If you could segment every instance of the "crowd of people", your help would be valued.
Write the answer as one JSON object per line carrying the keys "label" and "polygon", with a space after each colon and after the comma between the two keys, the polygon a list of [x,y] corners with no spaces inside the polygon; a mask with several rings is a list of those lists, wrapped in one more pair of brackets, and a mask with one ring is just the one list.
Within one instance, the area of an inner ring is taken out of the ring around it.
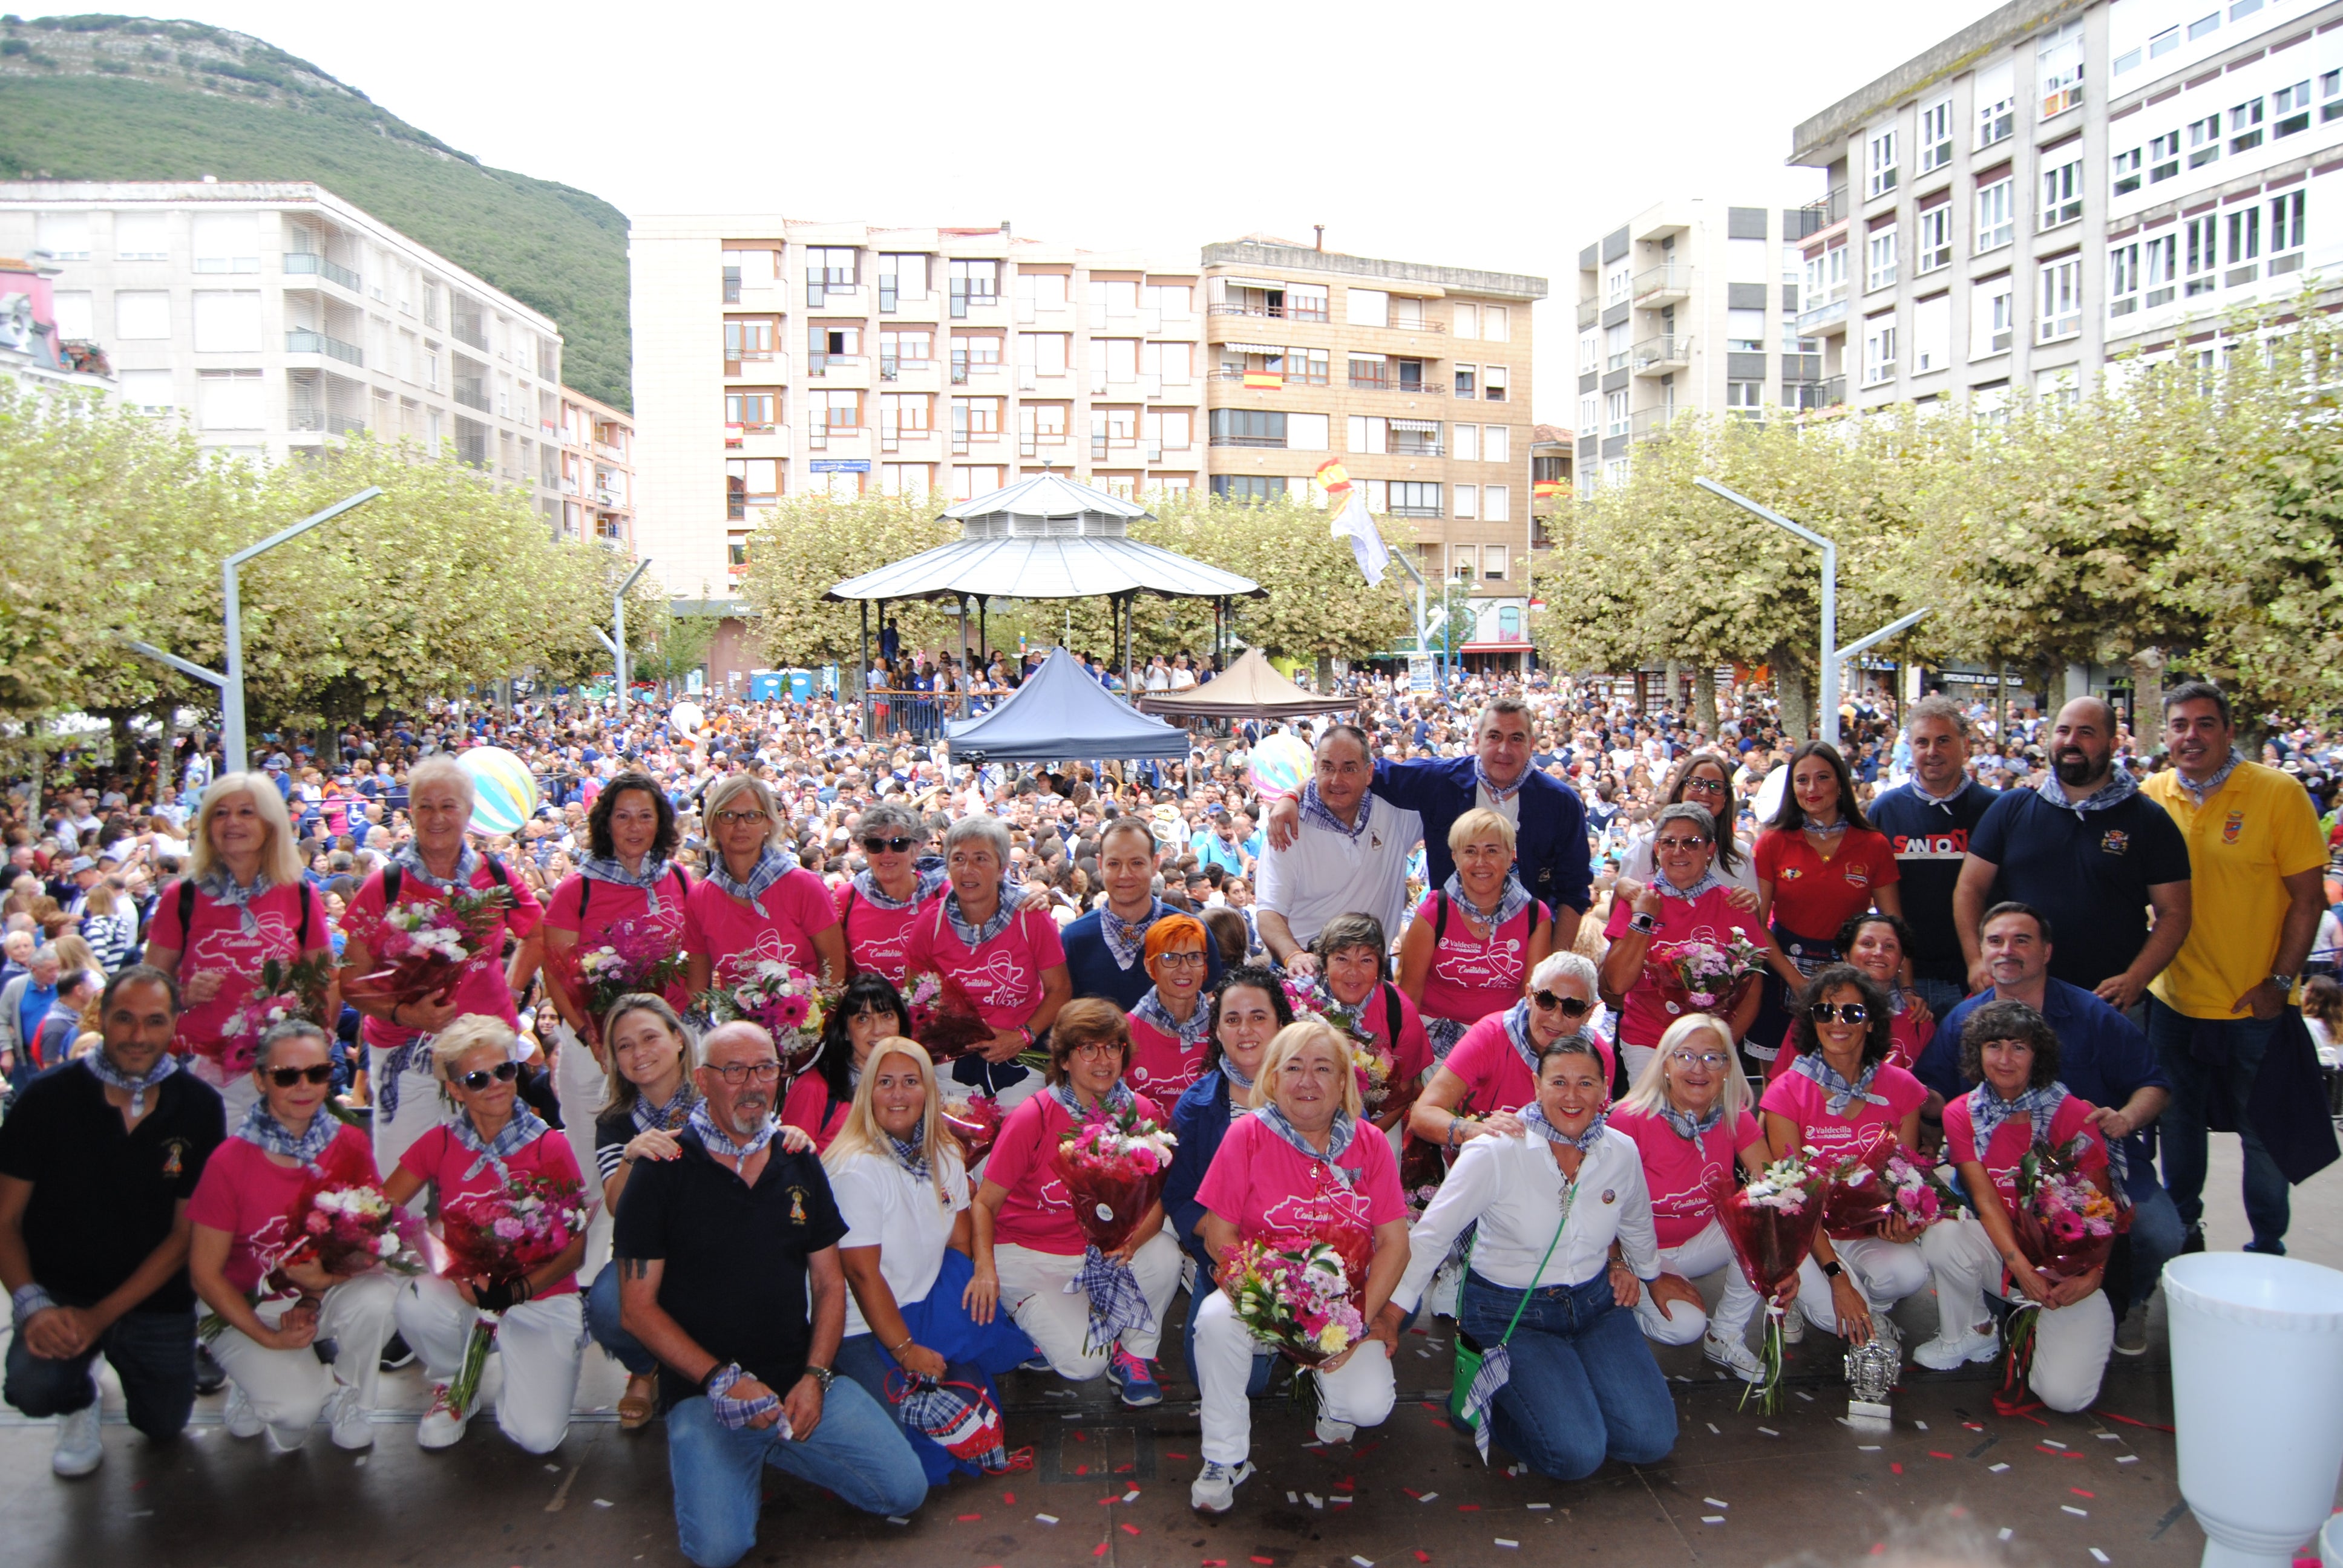
{"label": "crowd of people", "polygon": [[[1897,1304],[1934,1285],[1938,1308],[1910,1358],[1941,1371],[1996,1354],[2000,1302],[2040,1306],[2032,1393],[2057,1411],[2090,1403],[2111,1353],[2141,1354],[2161,1264],[2202,1244],[2208,1130],[2238,1130],[2252,1249],[2282,1252],[2301,1120],[2337,1013],[2328,738],[2279,729],[2247,758],[2227,696],[2196,680],[2166,690],[2150,744],[2097,696],[2008,722],[1942,696],[1849,702],[1843,747],[1790,739],[1759,688],[1733,689],[1714,729],[1597,682],[1476,679],[1433,696],[1359,673],[1351,713],[1302,729],[1312,766],[1293,789],[1251,766],[1267,724],[1200,734],[1184,765],[967,768],[847,703],[710,703],[696,723],[585,702],[447,709],[327,738],[276,737],[240,768],[198,743],[0,809],[11,867],[0,989],[0,1279],[13,1297],[5,1399],[59,1423],[54,1469],[79,1476],[101,1463],[95,1360],[113,1367],[138,1432],[166,1440],[223,1379],[228,1431],[292,1452],[322,1422],[342,1448],[371,1445],[382,1369],[418,1361],[430,1392],[417,1442],[455,1445],[480,1405],[479,1356],[501,1362],[497,1427],[531,1453],[563,1442],[587,1353],[623,1366],[622,1428],[665,1427],[682,1551],[726,1565],[754,1544],[764,1466],[817,1480],[851,1507],[904,1516],[955,1477],[1017,1467],[995,1381],[1009,1372],[1108,1382],[1127,1406],[1156,1405],[1175,1354],[1203,1421],[1194,1506],[1225,1513],[1251,1473],[1252,1408],[1277,1359],[1241,1315],[1231,1259],[1243,1247],[1336,1249],[1364,1334],[1313,1366],[1317,1440],[1341,1445],[1390,1413],[1398,1333],[1443,1314],[1483,1357],[1460,1407],[1479,1442],[1561,1480],[1668,1454],[1677,1416],[1651,1346],[1687,1345],[1754,1383],[1757,1318],[1905,1352]],[[1829,1159],[1885,1139],[1958,1179],[1967,1211],[1935,1224],[1830,1227],[1769,1304],[1734,1265],[1714,1193],[1804,1150]],[[2048,1282],[2012,1236],[2018,1164],[2036,1142],[2078,1143],[2077,1167],[2127,1218],[2105,1269]],[[1153,1125],[1173,1136],[1162,1190],[1114,1248],[1091,1240],[1055,1156],[1085,1129]],[[438,1272],[321,1261],[287,1227],[337,1182],[439,1220]],[[435,909],[463,912],[471,942],[450,981],[419,1000],[377,984],[388,942]],[[1652,955],[1690,942],[1745,943],[1756,970],[1708,1011],[1681,1005]],[[511,750],[538,779],[542,804],[508,832],[481,833],[468,748]],[[502,1192],[541,1242],[526,1269],[483,1269],[452,1216]],[[780,968],[822,991],[818,1022],[769,1029],[709,1000]],[[962,1050],[930,1051],[910,990],[933,975],[974,1010]],[[596,963],[649,945],[662,959],[615,996]]]}

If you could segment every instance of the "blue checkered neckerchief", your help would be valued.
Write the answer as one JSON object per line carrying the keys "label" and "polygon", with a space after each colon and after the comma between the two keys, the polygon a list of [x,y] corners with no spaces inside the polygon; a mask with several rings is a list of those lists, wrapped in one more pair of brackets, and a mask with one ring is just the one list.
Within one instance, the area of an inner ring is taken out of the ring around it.
{"label": "blue checkered neckerchief", "polygon": [[508,1161],[550,1131],[549,1126],[524,1104],[515,1102],[509,1121],[492,1139],[483,1141],[471,1122],[468,1111],[460,1111],[447,1124],[450,1135],[458,1144],[478,1156],[464,1173],[462,1180],[468,1181],[493,1164],[500,1179],[509,1177]]}
{"label": "blue checkered neckerchief", "polygon": [[2207,800],[2221,789],[2234,772],[2246,759],[2238,749],[2233,747],[2222,767],[2201,786],[2192,782],[2176,769],[2175,777],[2180,787],[2188,793],[2198,809],[2202,809]]}
{"label": "blue checkered neckerchief", "polygon": [[240,886],[224,867],[216,867],[196,879],[196,887],[217,904],[236,910],[240,920],[241,934],[248,936],[260,934],[260,925],[250,905],[275,886],[266,870],[256,871],[251,884]]}
{"label": "blue checkered neckerchief", "polygon": [[1463,890],[1460,875],[1453,872],[1443,886],[1443,894],[1471,919],[1488,927],[1491,936],[1527,908],[1532,900],[1516,875],[1509,871],[1502,887],[1496,910],[1493,913],[1478,908]]}
{"label": "blue checkered neckerchief", "polygon": [[146,1097],[148,1091],[179,1070],[179,1059],[166,1051],[145,1075],[134,1077],[120,1070],[105,1053],[102,1048],[89,1052],[81,1059],[91,1073],[104,1084],[127,1091],[130,1095],[129,1112],[134,1121],[144,1115]]}
{"label": "blue checkered neckerchief", "polygon": [[1151,906],[1148,913],[1136,921],[1124,921],[1107,906],[1101,906],[1101,926],[1102,938],[1119,969],[1127,971],[1141,956],[1146,933],[1156,920],[1171,911],[1170,906],[1161,900],[1151,896]]}
{"label": "blue checkered neckerchief", "polygon": [[1477,755],[1474,759],[1473,769],[1476,785],[1480,790],[1485,791],[1493,803],[1499,805],[1506,804],[1523,789],[1530,775],[1534,769],[1524,766],[1521,778],[1509,787],[1500,787],[1492,779]]}
{"label": "blue checkered neckerchief", "polygon": [[1989,1083],[1981,1082],[1966,1096],[1977,1156],[1981,1161],[1996,1132],[2004,1122],[2020,1115],[2030,1117],[2034,1141],[2047,1143],[2054,1117],[2071,1091],[2056,1081],[2047,1085],[2028,1088],[2013,1099],[2003,1100]]}
{"label": "blue checkered neckerchief", "polygon": [[1789,1070],[1820,1085],[1828,1096],[1826,1107],[1831,1115],[1844,1117],[1856,1100],[1886,1107],[1890,1102],[1885,1095],[1873,1091],[1871,1086],[1883,1062],[1869,1062],[1852,1084],[1827,1063],[1819,1049],[1795,1057]]}
{"label": "blue checkered neckerchief", "polygon": [[2079,801],[2069,800],[2056,777],[2055,766],[2036,786],[2037,793],[2057,809],[2073,812],[2080,819],[2089,813],[2109,809],[2120,804],[2137,791],[2137,782],[2127,769],[2118,765],[2112,768],[2108,780],[2091,795]]}
{"label": "blue checkered neckerchief", "polygon": [[340,1130],[341,1122],[321,1106],[299,1136],[291,1132],[270,1112],[264,1099],[250,1106],[236,1135],[269,1153],[291,1160],[315,1173],[319,1170],[318,1160]]}
{"label": "blue checkered neckerchief", "polygon": [[1584,1154],[1590,1153],[1601,1139],[1607,1126],[1609,1111],[1607,1107],[1595,1114],[1584,1132],[1577,1135],[1568,1134],[1546,1118],[1539,1102],[1534,1099],[1515,1112],[1525,1129],[1553,1143],[1570,1146]]}
{"label": "blue checkered neckerchief", "polygon": [[639,1092],[631,1110],[631,1121],[638,1131],[659,1131],[671,1132],[682,1127],[698,1098],[688,1072],[681,1080],[674,1095],[662,1104],[655,1106]]}
{"label": "blue checkered neckerchief", "polygon": [[721,854],[711,857],[706,871],[706,879],[728,895],[755,907],[759,914],[769,913],[760,902],[761,895],[799,867],[794,855],[767,847],[761,853],[746,881],[733,879]]}
{"label": "blue checkered neckerchief", "polygon": [[948,879],[940,865],[916,870],[913,891],[908,900],[898,900],[883,890],[869,869],[856,873],[852,885],[858,897],[881,910],[899,911],[913,909],[925,902],[946,885]]}
{"label": "blue checkered neckerchief", "polygon": [[403,876],[411,878],[447,897],[468,891],[482,863],[479,852],[468,843],[462,845],[453,878],[440,878],[428,869],[414,842],[410,840],[393,852],[391,863],[401,869]]}
{"label": "blue checkered neckerchief", "polygon": [[645,896],[648,914],[656,919],[663,912],[658,890],[669,873],[672,863],[666,859],[646,856],[639,871],[629,872],[616,857],[607,859],[588,856],[578,862],[578,872],[588,880],[640,889]]}
{"label": "blue checkered neckerchief", "polygon": [[1050,1086],[1047,1092],[1069,1115],[1075,1123],[1081,1124],[1100,1117],[1136,1111],[1135,1095],[1127,1084],[1118,1080],[1101,1099],[1098,1107],[1091,1108],[1083,1105],[1069,1081],[1061,1081]]}
{"label": "blue checkered neckerchief", "polygon": [[1340,1157],[1350,1150],[1359,1129],[1357,1120],[1345,1109],[1337,1109],[1328,1132],[1326,1148],[1323,1151],[1312,1147],[1272,1101],[1255,1109],[1252,1113],[1281,1141],[1304,1156],[1306,1160],[1324,1165],[1334,1181],[1346,1191],[1353,1190],[1360,1173],[1339,1163]]}
{"label": "blue checkered neckerchief", "polygon": [[1697,1118],[1679,1110],[1664,1101],[1658,1108],[1659,1114],[1678,1135],[1688,1141],[1694,1141],[1722,1122],[1725,1113],[1722,1095],[1704,1114]]}
{"label": "blue checkered neckerchief", "polygon": [[1210,1036],[1212,1028],[1212,1009],[1200,997],[1187,1021],[1183,1022],[1175,1019],[1161,1000],[1156,989],[1151,987],[1128,1015],[1132,1021],[1143,1021],[1161,1033],[1176,1039],[1184,1051],[1201,1047]]}
{"label": "blue checkered neckerchief", "polygon": [[1341,835],[1354,845],[1367,831],[1372,815],[1373,796],[1363,796],[1359,803],[1355,826],[1344,823],[1337,814],[1324,805],[1313,779],[1305,784],[1301,795],[1299,809],[1302,821]]}
{"label": "blue checkered neckerchief", "polygon": [[1019,912],[1014,900],[1004,887],[1000,892],[995,912],[980,926],[970,925],[964,917],[957,893],[947,890],[941,903],[942,918],[948,920],[953,931],[972,954],[1006,930]]}

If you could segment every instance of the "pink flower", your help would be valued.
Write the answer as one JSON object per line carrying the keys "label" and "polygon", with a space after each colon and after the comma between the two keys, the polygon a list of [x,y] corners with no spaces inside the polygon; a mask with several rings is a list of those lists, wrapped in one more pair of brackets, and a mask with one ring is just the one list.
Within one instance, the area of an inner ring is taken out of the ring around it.
{"label": "pink flower", "polygon": [[507,1241],[520,1240],[527,1232],[526,1227],[517,1219],[509,1215],[498,1217],[492,1224],[493,1233],[499,1239]]}

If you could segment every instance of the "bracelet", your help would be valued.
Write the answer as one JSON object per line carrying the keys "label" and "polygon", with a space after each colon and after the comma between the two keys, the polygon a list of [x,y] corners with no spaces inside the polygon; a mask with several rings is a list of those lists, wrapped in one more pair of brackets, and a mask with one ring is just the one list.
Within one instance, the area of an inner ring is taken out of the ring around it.
{"label": "bracelet", "polygon": [[899,1358],[902,1351],[915,1342],[916,1336],[907,1333],[906,1338],[899,1344],[890,1348],[889,1355]]}
{"label": "bracelet", "polygon": [[36,1282],[30,1282],[14,1291],[11,1295],[12,1324],[14,1331],[20,1333],[30,1320],[40,1312],[55,1308],[57,1304],[43,1286]]}

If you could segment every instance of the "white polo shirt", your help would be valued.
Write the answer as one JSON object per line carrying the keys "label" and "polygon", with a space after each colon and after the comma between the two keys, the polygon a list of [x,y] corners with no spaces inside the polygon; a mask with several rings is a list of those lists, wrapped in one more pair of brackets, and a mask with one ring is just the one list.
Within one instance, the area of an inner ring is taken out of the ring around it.
{"label": "white polo shirt", "polygon": [[1407,858],[1423,835],[1422,817],[1415,811],[1400,809],[1371,793],[1366,798],[1367,827],[1356,839],[1303,819],[1294,844],[1287,850],[1266,847],[1257,862],[1256,903],[1283,917],[1296,940],[1306,945],[1337,915],[1354,912],[1371,914],[1383,923],[1387,939],[1397,940],[1405,910]]}

